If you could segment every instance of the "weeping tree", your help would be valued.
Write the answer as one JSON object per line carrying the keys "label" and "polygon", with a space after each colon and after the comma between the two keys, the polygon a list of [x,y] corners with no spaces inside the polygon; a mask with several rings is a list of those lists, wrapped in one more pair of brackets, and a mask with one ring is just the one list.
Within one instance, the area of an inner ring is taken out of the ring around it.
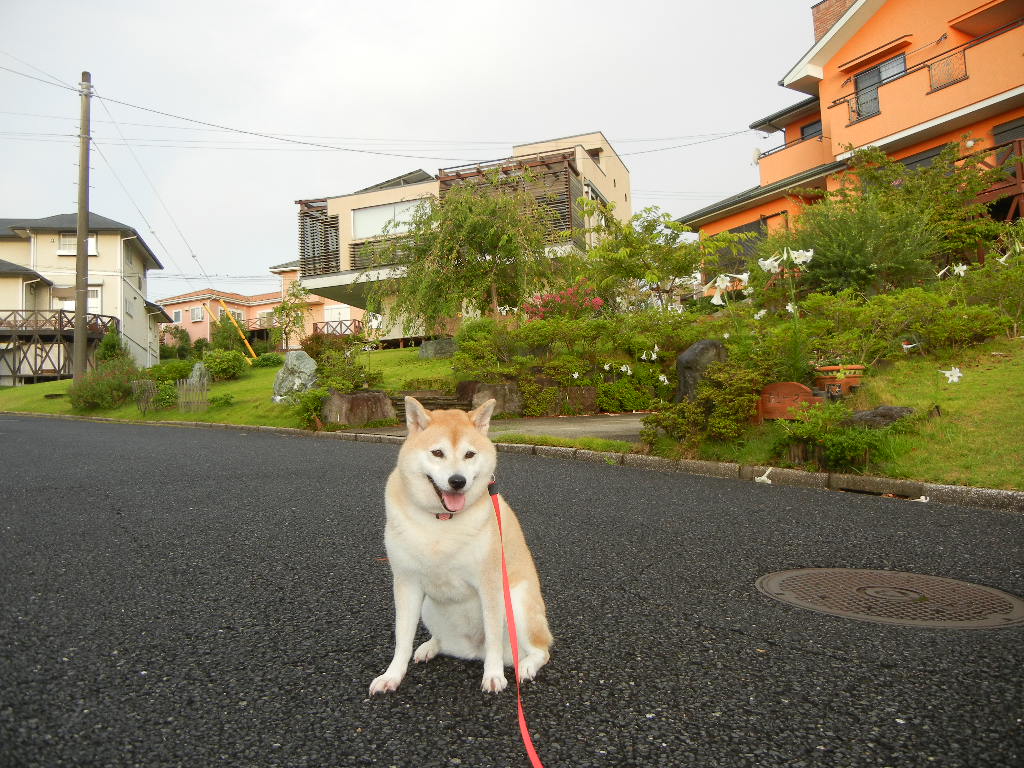
{"label": "weeping tree", "polygon": [[408,222],[390,222],[383,237],[370,247],[369,267],[363,271],[362,279],[370,280],[369,273],[381,270],[370,283],[367,310],[383,315],[387,324],[402,323],[404,332],[438,333],[448,320],[467,314],[499,316],[501,306],[519,306],[545,283],[554,268],[547,248],[552,244],[553,211],[544,197],[537,198],[529,188],[529,176],[507,177],[494,173],[478,183],[462,183],[449,188],[442,197],[425,199],[414,209]]}
{"label": "weeping tree", "polygon": [[584,215],[595,223],[586,232],[596,235],[597,243],[576,266],[580,275],[594,285],[603,299],[627,310],[652,305],[664,310],[677,306],[703,292],[703,276],[714,275],[722,266],[739,259],[749,234],[725,232],[699,239],[684,225],[672,220],[670,215],[653,206],[644,209],[626,221],[616,218],[612,207],[597,201],[581,201]]}

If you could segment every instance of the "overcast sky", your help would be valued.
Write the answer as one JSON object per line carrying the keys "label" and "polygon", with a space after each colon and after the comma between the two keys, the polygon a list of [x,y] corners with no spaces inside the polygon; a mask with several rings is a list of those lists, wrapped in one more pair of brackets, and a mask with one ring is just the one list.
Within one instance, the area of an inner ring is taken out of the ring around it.
{"label": "overcast sky", "polygon": [[[672,1],[453,0],[372,2],[187,0],[171,3],[106,0],[0,0],[0,141],[0,218],[34,218],[75,211],[79,95],[51,83],[78,84],[82,70],[90,71],[98,97],[93,103],[92,211],[137,228],[166,268],[151,274],[151,300],[207,286],[200,264],[217,287],[249,294],[277,288],[266,268],[297,258],[296,200],[344,194],[417,168],[436,173],[439,167],[508,156],[513,144],[602,130],[631,171],[635,208],[656,204],[676,217],[757,184],[754,150],[775,146],[780,139],[746,130],[751,122],[805,97],[776,84],[812,44],[811,0],[720,0],[710,3]],[[321,149],[211,128],[189,120],[327,145]]]}

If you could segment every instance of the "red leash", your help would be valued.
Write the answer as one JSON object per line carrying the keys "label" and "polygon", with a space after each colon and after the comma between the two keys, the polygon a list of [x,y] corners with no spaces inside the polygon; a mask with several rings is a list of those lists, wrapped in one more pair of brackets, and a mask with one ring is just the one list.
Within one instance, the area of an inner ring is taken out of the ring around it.
{"label": "red leash", "polygon": [[503,589],[506,616],[513,659],[517,693],[518,719],[521,736],[532,766],[536,768],[544,768],[534,747],[528,728],[522,702],[519,675],[519,657],[518,642],[503,542],[500,504],[496,489],[496,483],[492,480],[488,487],[494,508],[499,532],[499,542],[501,550],[501,561]]}

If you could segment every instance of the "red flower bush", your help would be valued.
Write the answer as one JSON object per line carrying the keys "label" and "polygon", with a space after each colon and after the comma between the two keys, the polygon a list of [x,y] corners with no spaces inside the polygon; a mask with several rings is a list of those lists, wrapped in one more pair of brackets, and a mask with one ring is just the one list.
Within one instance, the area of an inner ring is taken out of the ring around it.
{"label": "red flower bush", "polygon": [[593,315],[603,307],[605,301],[597,296],[593,288],[583,283],[574,286],[562,291],[535,295],[523,304],[522,310],[530,320],[558,317],[577,318]]}

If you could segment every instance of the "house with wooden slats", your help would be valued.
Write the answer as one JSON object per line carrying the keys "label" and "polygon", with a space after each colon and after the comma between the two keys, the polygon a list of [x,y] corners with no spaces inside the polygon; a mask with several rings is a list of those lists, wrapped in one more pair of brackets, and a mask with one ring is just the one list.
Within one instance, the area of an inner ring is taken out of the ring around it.
{"label": "house with wooden slats", "polygon": [[[629,170],[601,131],[512,146],[512,155],[497,160],[442,168],[435,175],[419,169],[345,195],[298,201],[299,273],[302,284],[315,294],[357,308],[365,308],[369,281],[381,277],[381,269],[360,277],[370,264],[369,250],[387,229],[390,236],[402,235],[404,222],[423,198],[441,198],[453,185],[482,183],[488,174],[513,175],[526,173],[532,191],[555,214],[557,231],[576,231],[584,225],[578,202],[582,196],[614,204],[615,215],[624,221],[632,216]],[[400,338],[400,328],[384,330],[383,339]]]}
{"label": "house with wooden slats", "polygon": [[[911,168],[929,163],[948,143],[960,142],[966,160],[989,166],[1016,155],[1017,161],[1010,179],[981,196],[994,218],[1005,220],[1024,216],[1024,173],[1019,161],[1024,143],[1024,0],[822,0],[811,7],[815,41],[778,83],[802,96],[795,104],[752,122],[750,128],[779,137],[779,144],[758,157],[759,185],[682,216],[677,220],[709,235],[721,232],[769,232],[786,227],[813,198],[813,191],[837,189],[852,149],[874,146]],[[803,198],[796,190],[811,190],[811,195]]]}

